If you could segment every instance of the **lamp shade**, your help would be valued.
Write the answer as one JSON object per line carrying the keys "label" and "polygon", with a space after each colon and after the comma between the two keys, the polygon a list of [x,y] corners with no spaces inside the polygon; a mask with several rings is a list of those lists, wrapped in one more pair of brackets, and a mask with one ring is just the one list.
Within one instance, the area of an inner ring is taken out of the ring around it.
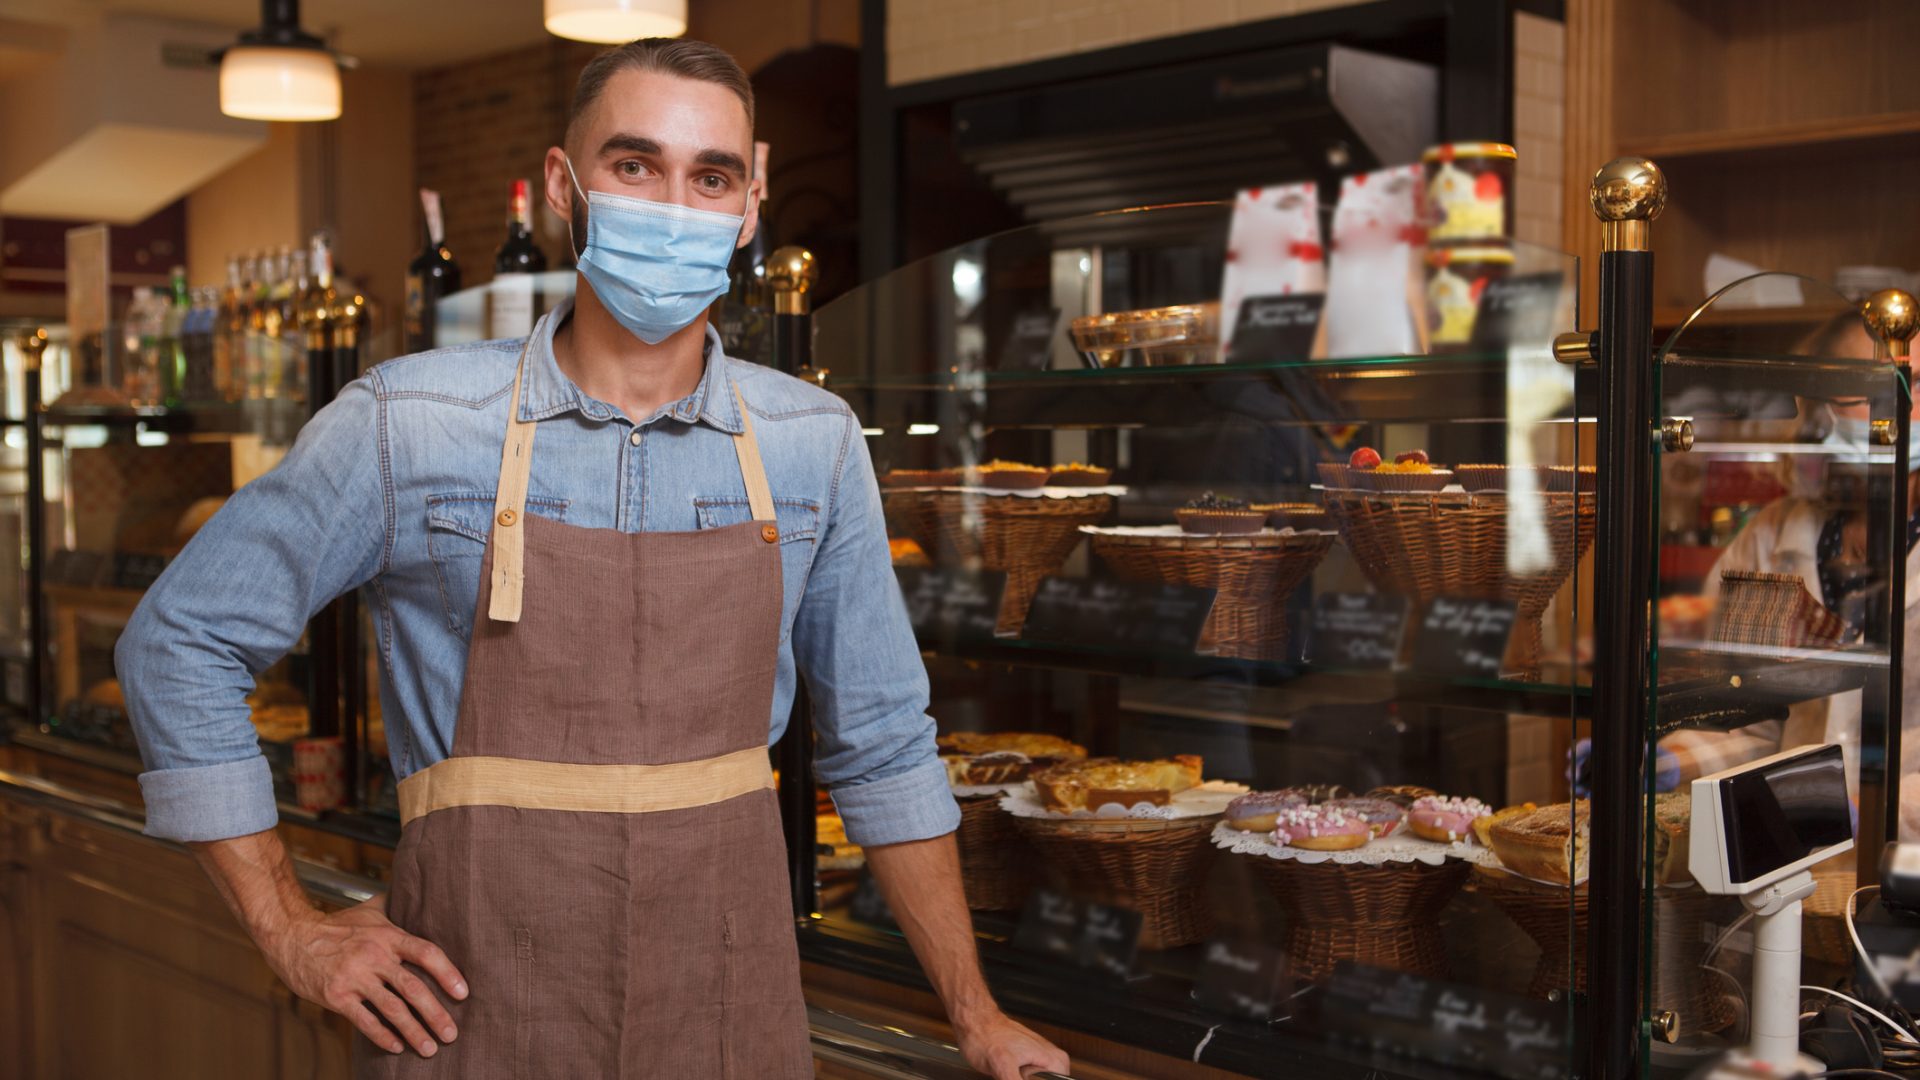
{"label": "lamp shade", "polygon": [[220,66],[220,110],[227,115],[244,119],[279,121],[315,121],[336,119],[341,113],[341,86],[335,57],[319,48],[241,45],[226,50]]}
{"label": "lamp shade", "polygon": [[678,37],[687,30],[687,0],[545,0],[545,28],[554,35],[570,39],[607,44],[624,43],[647,37]]}

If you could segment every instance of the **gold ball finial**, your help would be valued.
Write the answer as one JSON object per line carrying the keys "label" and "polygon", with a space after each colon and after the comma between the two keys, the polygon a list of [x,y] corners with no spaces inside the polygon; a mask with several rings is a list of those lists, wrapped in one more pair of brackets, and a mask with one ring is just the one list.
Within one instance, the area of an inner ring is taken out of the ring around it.
{"label": "gold ball finial", "polygon": [[806,248],[794,244],[776,249],[770,256],[766,265],[766,278],[775,295],[775,309],[778,314],[805,315],[808,311],[808,295],[818,276],[818,269],[813,254]]}
{"label": "gold ball finial", "polygon": [[1908,355],[1908,343],[1920,329],[1920,306],[1913,295],[1901,289],[1886,289],[1873,294],[1861,303],[1861,315],[1868,331],[1876,342],[1876,355],[1885,358],[1902,358]]}
{"label": "gold ball finial", "polygon": [[1590,187],[1590,204],[1603,226],[1603,249],[1609,251],[1646,251],[1650,244],[1649,223],[1659,216],[1666,204],[1668,192],[1665,176],[1656,164],[1645,158],[1623,156],[1597,170]]}

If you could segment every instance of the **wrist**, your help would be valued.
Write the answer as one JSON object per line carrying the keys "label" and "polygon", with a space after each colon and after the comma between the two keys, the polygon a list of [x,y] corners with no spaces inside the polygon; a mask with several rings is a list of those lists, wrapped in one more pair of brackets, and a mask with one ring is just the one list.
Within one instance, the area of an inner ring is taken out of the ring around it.
{"label": "wrist", "polygon": [[1001,1010],[983,988],[978,996],[962,1002],[957,1002],[948,1008],[948,1020],[958,1035],[992,1026],[1004,1016]]}

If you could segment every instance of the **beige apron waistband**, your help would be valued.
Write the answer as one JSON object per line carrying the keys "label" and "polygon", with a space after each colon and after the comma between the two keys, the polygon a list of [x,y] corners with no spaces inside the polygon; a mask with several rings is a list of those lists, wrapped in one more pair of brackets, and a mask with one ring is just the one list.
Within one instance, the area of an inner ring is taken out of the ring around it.
{"label": "beige apron waistband", "polygon": [[[498,480],[492,533],[493,565],[488,617],[495,622],[518,622],[522,613],[524,584],[524,516],[530,478],[532,445],[538,422],[522,420],[519,414],[525,363],[533,339],[530,335],[520,354],[509,407],[509,420]],[[748,498],[752,520],[768,524],[763,536],[770,542],[777,540],[775,511],[751,417],[737,384],[733,389],[744,429],[732,438]]]}
{"label": "beige apron waistband", "polygon": [[525,809],[617,813],[649,813],[710,805],[774,786],[768,751],[760,746],[698,761],[657,765],[559,763],[504,757],[466,756],[445,759],[405,778],[396,787],[402,824],[437,810],[461,806],[488,805]]}

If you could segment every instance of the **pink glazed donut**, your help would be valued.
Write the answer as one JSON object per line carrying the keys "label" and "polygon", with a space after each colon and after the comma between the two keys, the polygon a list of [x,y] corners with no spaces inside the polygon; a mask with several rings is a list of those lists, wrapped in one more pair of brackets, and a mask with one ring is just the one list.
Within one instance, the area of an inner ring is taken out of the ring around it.
{"label": "pink glazed donut", "polygon": [[1308,850],[1325,851],[1348,850],[1364,846],[1373,837],[1373,829],[1364,818],[1322,805],[1293,808],[1281,811],[1276,816],[1276,840],[1284,844]]}
{"label": "pink glazed donut", "polygon": [[1459,798],[1443,796],[1433,796],[1415,800],[1408,812],[1408,826],[1414,834],[1429,840],[1452,843],[1471,838],[1473,821],[1492,812],[1490,808],[1475,798]]}
{"label": "pink glazed donut", "polygon": [[1331,800],[1321,805],[1323,809],[1336,810],[1349,816],[1357,816],[1367,823],[1375,837],[1387,837],[1406,819],[1406,812],[1397,805],[1384,799],[1361,797],[1352,797]]}

